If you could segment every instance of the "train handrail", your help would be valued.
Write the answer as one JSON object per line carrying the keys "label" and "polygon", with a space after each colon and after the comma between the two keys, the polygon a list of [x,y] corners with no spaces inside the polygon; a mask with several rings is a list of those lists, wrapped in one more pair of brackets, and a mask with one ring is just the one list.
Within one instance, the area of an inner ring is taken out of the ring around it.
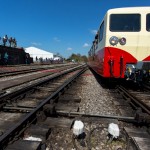
{"label": "train handrail", "polygon": [[123,72],[123,56],[121,56],[120,59],[120,75],[118,77],[114,75],[113,70],[114,62],[115,61],[111,59],[109,60],[110,68],[110,73],[112,77],[116,78],[120,78],[122,76]]}

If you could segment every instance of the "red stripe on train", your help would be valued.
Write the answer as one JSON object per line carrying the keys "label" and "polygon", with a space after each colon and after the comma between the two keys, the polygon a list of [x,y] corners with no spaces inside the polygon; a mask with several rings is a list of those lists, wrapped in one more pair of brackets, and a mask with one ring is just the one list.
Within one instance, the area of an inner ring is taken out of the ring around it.
{"label": "red stripe on train", "polygon": [[150,55],[144,59],[142,60],[145,61],[150,61]]}

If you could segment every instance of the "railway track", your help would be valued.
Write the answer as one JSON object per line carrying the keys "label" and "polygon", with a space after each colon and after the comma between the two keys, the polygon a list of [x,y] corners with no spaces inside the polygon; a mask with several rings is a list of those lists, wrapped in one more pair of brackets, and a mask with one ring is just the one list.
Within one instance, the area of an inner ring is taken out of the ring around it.
{"label": "railway track", "polygon": [[[122,86],[118,86],[116,89],[111,88],[109,91],[110,95],[113,96],[113,100],[111,106],[110,104],[110,108],[115,108],[118,115],[113,115],[112,111],[110,115],[105,114],[91,113],[70,112],[68,113],[63,111],[57,112],[61,115],[63,115],[74,116],[78,118],[78,116],[94,118],[96,118],[92,120],[94,120],[98,118],[103,120],[101,121],[105,122],[106,120],[110,120],[112,119],[125,122],[128,122],[128,124],[124,124],[120,130],[122,130],[124,135],[125,135],[127,143],[125,144],[127,145],[126,150],[136,149],[137,150],[149,150],[150,132],[149,133],[150,127],[149,129],[150,121],[149,109],[150,93],[148,89],[149,88],[143,88],[142,92],[140,89],[138,91],[126,89],[126,88]],[[91,87],[91,91],[95,91],[92,89]],[[110,102],[112,98],[110,96]],[[102,82],[100,81],[100,83],[104,83]],[[99,99],[95,100],[98,101],[98,100]],[[99,76],[98,79],[99,81]]]}
{"label": "railway track", "polygon": [[[128,102],[132,101],[120,90],[110,89],[109,94],[105,91],[102,95],[110,95],[109,101],[111,106],[109,109],[110,113],[108,114],[82,112],[79,105],[81,101],[85,101],[79,97],[75,90],[83,92],[81,85],[87,87],[86,83],[83,83],[81,79],[78,84],[79,85],[73,84],[79,80],[74,76],[77,72],[76,68],[73,73],[69,72],[72,70],[66,70],[70,74],[65,77],[59,73],[56,75],[39,83],[35,83],[32,85],[20,88],[20,90],[16,89],[15,93],[10,93],[4,94],[1,98],[1,106],[2,112],[0,119],[0,129],[1,133],[0,142],[3,146],[2,149],[17,149],[18,147],[21,149],[26,149],[27,146],[29,150],[30,149],[43,149],[47,146],[51,149],[61,149],[61,147],[65,149],[71,149],[72,146],[77,149],[89,150],[96,145],[101,147],[104,149],[110,147],[113,149],[113,142],[109,147],[109,144],[101,145],[101,141],[106,141],[106,133],[108,123],[114,122],[120,125],[120,129],[123,134],[126,138],[126,145],[124,140],[119,142],[117,147],[126,147],[126,150],[131,150],[133,147],[137,149],[144,146],[148,147],[149,143],[146,142],[149,140],[149,135],[147,129],[149,118],[145,118],[145,112],[146,113],[143,109],[141,114],[144,114],[139,116],[139,110],[140,110],[138,106],[132,110],[133,106]],[[86,127],[84,132],[86,135],[85,139],[77,139],[71,136],[71,131],[75,120],[82,120],[85,124]],[[93,74],[85,73],[81,78],[90,78]],[[75,82],[68,83],[67,78],[73,79],[73,78],[77,79]],[[90,87],[90,91],[89,95],[93,94],[93,87]],[[92,97],[90,105],[93,105],[94,100]],[[104,98],[100,105],[103,105],[105,98]],[[137,128],[133,125],[144,127]],[[113,115],[112,110],[114,108],[115,112]],[[68,142],[70,141],[73,145],[71,146]],[[128,124],[123,125],[122,121]],[[114,97],[113,99],[111,98],[112,94]],[[99,97],[95,102],[98,102]],[[61,84],[65,82],[65,85]],[[88,111],[91,108],[87,108]],[[104,108],[100,108],[99,111]],[[128,125],[131,123],[131,127]],[[144,150],[149,150],[147,149],[141,149]],[[94,108],[96,111],[96,106]],[[58,76],[58,80],[56,79]],[[110,100],[112,99],[112,103]],[[104,139],[100,138],[104,137]],[[68,148],[66,145],[68,144]]]}
{"label": "railway track", "polygon": [[30,73],[28,74],[24,73],[23,75],[11,77],[3,79],[0,80],[0,95],[6,94],[11,92],[12,90],[16,90],[18,88],[32,84],[34,82],[38,82],[40,80],[44,80],[45,78],[49,78],[49,76],[53,76],[52,75],[60,72],[64,70],[66,70],[70,68],[72,68],[76,66],[79,66],[77,65],[64,65],[66,66],[62,66],[56,69],[47,69],[46,71],[46,69],[42,71],[37,71],[34,73]]}
{"label": "railway track", "polygon": [[[45,145],[44,141],[46,140],[47,135],[50,131],[48,124],[53,120],[49,117],[45,117],[44,113],[49,114],[52,110],[53,112],[54,103],[56,103],[58,98],[63,93],[65,89],[69,87],[71,83],[74,80],[81,74],[85,71],[86,67],[85,65],[82,66],[74,67],[73,69],[69,69],[46,80],[29,86],[13,93],[1,96],[1,106],[0,129],[1,133],[0,140],[1,149],[11,149],[12,147],[16,148],[27,145],[27,146],[29,146],[24,148],[31,149],[36,149],[40,148]],[[28,126],[28,133],[29,129],[31,134],[33,131],[37,129],[37,135],[39,130],[40,134],[44,134],[40,141],[31,141],[23,140],[24,137],[25,139],[25,131]],[[57,106],[57,109],[62,109],[61,106]],[[36,125],[40,122],[43,122],[44,124]],[[42,127],[46,124],[47,124],[46,128]],[[41,133],[40,130],[41,130],[45,131]],[[30,125],[32,127],[30,128],[29,128]],[[69,108],[71,108],[70,105]]]}
{"label": "railway track", "polygon": [[0,78],[6,77],[19,75],[29,73],[35,72],[42,71],[50,69],[55,69],[56,71],[56,69],[68,66],[75,66],[75,64],[67,65],[69,64],[63,64],[59,65],[51,65],[37,66],[27,66],[23,69],[21,68],[20,70],[20,67],[15,67],[17,68],[13,67],[9,68],[5,67],[6,68],[6,72],[4,68],[3,72],[2,69],[0,73]]}
{"label": "railway track", "polygon": [[[97,150],[99,147],[103,147],[103,149],[108,149],[109,145],[105,144],[105,147],[100,145],[101,141],[102,141],[102,137],[101,137],[97,137],[99,132],[99,136],[101,136],[102,133],[106,136],[108,136],[104,134],[107,129],[108,122],[115,122],[120,125],[120,131],[123,136],[125,136],[126,146],[122,146],[124,145],[124,140],[120,139],[121,141],[118,140],[118,146],[116,146],[117,147],[126,147],[126,150],[136,149],[141,150],[149,150],[149,143],[150,137],[148,129],[149,123],[149,117],[145,118],[145,112],[143,117],[141,114],[139,117],[139,111],[136,112],[135,107],[133,111],[132,109],[134,108],[130,106],[130,104],[127,100],[129,101],[129,97],[126,101],[125,98],[123,91],[116,90],[110,89],[110,95],[114,95],[114,99],[112,103],[116,106],[115,107],[117,114],[115,115],[109,114],[111,115],[105,114],[91,113],[83,112],[79,112],[71,110],[55,110],[57,111],[55,113],[59,116],[63,117],[67,117],[81,120],[85,123],[87,127],[86,127],[85,131],[87,138],[83,141],[86,143],[86,147],[79,139],[73,139],[74,147],[77,149],[81,149],[90,150],[95,144],[97,141]],[[57,136],[63,136],[63,134],[61,130],[57,130],[58,134],[55,132],[56,139],[58,140]],[[57,145],[51,144],[55,149],[59,149]],[[112,143],[112,147],[110,146],[112,150],[116,149],[115,147],[115,145],[112,149],[113,145]],[[90,124],[94,124],[94,125],[91,125],[93,129],[90,129]],[[93,90],[91,86],[91,88],[91,95],[93,92],[92,93]],[[123,122],[121,121],[125,122],[123,124],[118,122]],[[99,122],[95,125],[94,123],[94,122]],[[111,106],[112,108],[115,106],[111,105]],[[96,107],[92,108],[96,110]],[[123,150],[125,149],[121,148],[119,148]],[[81,142],[79,145],[79,141]],[[89,104],[92,105],[92,103]],[[98,98],[97,101],[98,103]]]}
{"label": "railway track", "polygon": [[118,92],[130,103],[135,110],[137,110],[141,109],[141,111],[148,114],[149,116],[150,114],[150,91],[138,91],[126,89],[126,88],[122,86],[118,86],[117,89]]}
{"label": "railway track", "polygon": [[133,129],[125,127],[124,130],[125,133],[127,138],[128,138],[128,143],[127,150],[133,149],[142,150],[148,150],[150,138],[149,128],[150,126],[150,93],[148,88],[146,86],[146,91],[142,90],[143,91],[138,91],[126,89],[126,88],[122,86],[118,86],[117,88],[117,92],[126,100],[126,102],[130,104],[135,111],[134,113],[135,115],[135,119],[137,122],[137,126],[144,126],[147,128],[143,129],[138,129],[140,128]]}

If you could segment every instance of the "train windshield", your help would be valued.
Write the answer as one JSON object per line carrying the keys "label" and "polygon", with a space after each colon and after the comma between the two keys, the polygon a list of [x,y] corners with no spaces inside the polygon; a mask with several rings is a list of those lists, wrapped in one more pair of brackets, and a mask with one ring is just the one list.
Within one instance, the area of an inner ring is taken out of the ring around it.
{"label": "train windshield", "polygon": [[147,14],[146,21],[146,30],[150,32],[150,14]]}
{"label": "train windshield", "polygon": [[110,19],[110,31],[115,32],[136,32],[140,31],[141,27],[141,15],[139,14],[111,14]]}

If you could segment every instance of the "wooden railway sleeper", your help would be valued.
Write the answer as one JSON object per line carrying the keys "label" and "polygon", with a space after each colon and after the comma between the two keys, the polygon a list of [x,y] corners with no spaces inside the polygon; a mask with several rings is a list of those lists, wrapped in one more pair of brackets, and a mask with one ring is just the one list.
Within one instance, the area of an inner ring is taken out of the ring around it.
{"label": "wooden railway sleeper", "polygon": [[87,114],[79,112],[72,112],[60,111],[56,111],[57,116],[58,115],[71,117],[71,116],[75,117],[76,116],[88,117],[92,117],[105,118],[110,119],[114,118],[112,119],[117,119],[123,121],[131,122],[141,124],[145,124],[150,125],[150,115],[149,115],[145,113],[136,113],[135,117],[119,116],[102,115],[96,114]]}
{"label": "wooden railway sleeper", "polygon": [[120,86],[121,87],[118,87],[117,91],[120,93],[124,93],[120,95],[123,95],[124,98],[130,98],[132,102],[133,106],[135,106],[136,109],[139,105],[141,107],[143,111],[149,114],[150,114],[149,106],[148,106],[143,102],[141,101],[136,97],[132,94],[131,95],[131,91],[130,94],[124,87]]}
{"label": "wooden railway sleeper", "polygon": [[[30,126],[28,125],[30,124],[43,121],[46,118],[45,113],[43,110],[44,109],[44,105],[48,104],[52,101],[51,100],[55,99],[56,100],[64,91],[64,87],[66,87],[68,83],[73,81],[72,80],[76,79],[76,76],[78,76],[86,70],[84,69],[85,70],[81,70],[76,73],[78,74],[76,74],[61,86],[58,90],[48,97],[39,105],[23,118],[14,126],[13,126],[6,132],[0,137],[0,145],[2,145],[2,148],[10,142],[16,134],[17,133],[23,132],[23,129]],[[27,89],[23,90],[19,91],[18,93],[17,91],[17,94],[23,92],[23,91],[24,90],[25,93],[26,91],[31,89],[32,87],[29,86]],[[37,112],[41,111],[40,112],[40,113]],[[34,85],[35,87],[35,84]]]}
{"label": "wooden railway sleeper", "polygon": [[71,116],[76,117],[80,116],[83,117],[95,117],[102,118],[115,119],[127,121],[131,121],[135,122],[135,117],[120,116],[116,116],[104,115],[94,114],[90,114],[79,112],[75,112],[61,111],[56,111],[56,114],[62,116],[66,116],[73,117]]}
{"label": "wooden railway sleeper", "polygon": [[75,112],[61,111],[57,111],[55,108],[55,104],[46,104],[43,108],[43,110],[45,114],[47,117],[59,115],[71,117],[71,116],[76,117],[74,116],[90,117],[108,118],[114,118],[119,120],[132,121],[135,123],[141,123],[139,124],[143,123],[150,124],[150,115],[146,114],[147,113],[142,113],[142,111],[141,110],[137,110],[136,115],[135,113],[135,117],[118,116],[116,116],[103,115],[93,114],[87,114],[79,112]]}

